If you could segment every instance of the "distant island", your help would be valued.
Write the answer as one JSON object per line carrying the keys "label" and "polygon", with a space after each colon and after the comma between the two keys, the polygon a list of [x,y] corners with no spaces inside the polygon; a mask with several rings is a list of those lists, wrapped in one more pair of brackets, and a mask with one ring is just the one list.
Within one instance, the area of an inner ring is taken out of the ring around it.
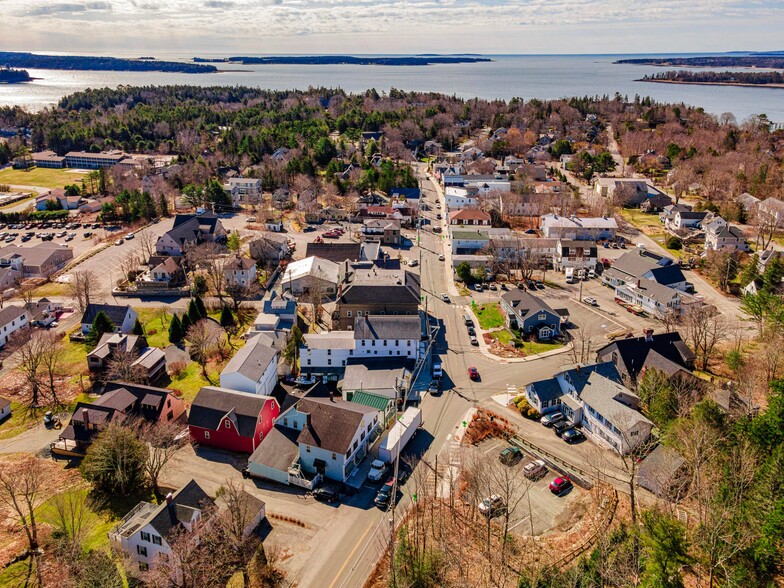
{"label": "distant island", "polygon": [[706,71],[668,71],[650,75],[646,75],[642,78],[634,81],[665,83],[672,83],[702,85],[727,85],[757,87],[763,87],[784,88],[784,73],[775,71],[765,72],[734,72],[726,71],[722,72]]}
{"label": "distant island", "polygon": [[131,59],[108,57],[76,56],[44,55],[22,52],[0,52],[0,64],[10,67],[41,69],[68,70],[117,71],[151,71],[181,73],[214,73],[218,71],[215,66],[194,64],[195,63],[161,61],[145,59]]}
{"label": "distant island", "polygon": [[13,69],[5,67],[6,68],[0,68],[0,84],[22,83],[30,81],[33,79],[26,70],[20,69]]}
{"label": "distant island", "polygon": [[784,55],[775,54],[764,54],[736,56],[732,55],[709,56],[678,58],[673,57],[621,59],[614,62],[616,64],[648,65],[670,67],[722,67],[757,68],[784,69]]}
{"label": "distant island", "polygon": [[490,62],[490,58],[467,56],[407,56],[385,57],[367,57],[345,56],[325,55],[321,56],[276,56],[260,57],[240,56],[215,59],[193,58],[194,63],[229,63],[247,65],[275,65],[279,64],[290,65],[370,65],[393,66],[422,66],[436,64],[446,64]]}

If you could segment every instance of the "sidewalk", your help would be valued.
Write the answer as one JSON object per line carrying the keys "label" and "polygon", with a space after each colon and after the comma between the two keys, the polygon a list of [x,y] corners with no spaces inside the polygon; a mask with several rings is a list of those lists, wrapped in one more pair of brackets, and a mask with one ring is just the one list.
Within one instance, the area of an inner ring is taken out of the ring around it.
{"label": "sidewalk", "polygon": [[452,248],[449,237],[448,212],[444,193],[440,185],[433,177],[430,173],[426,172],[428,179],[432,185],[437,195],[437,201],[444,204],[442,216],[444,220],[438,221],[443,229],[441,234],[434,233],[440,240],[442,247],[445,261],[439,262],[444,264],[447,271],[445,273],[448,295],[456,297],[460,296],[459,290],[455,284],[453,276]]}

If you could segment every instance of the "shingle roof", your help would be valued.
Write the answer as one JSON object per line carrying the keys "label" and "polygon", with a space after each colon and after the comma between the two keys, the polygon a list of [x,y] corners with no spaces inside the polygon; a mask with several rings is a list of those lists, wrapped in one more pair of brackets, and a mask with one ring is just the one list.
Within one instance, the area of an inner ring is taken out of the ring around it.
{"label": "shingle roof", "polygon": [[339,274],[339,266],[337,263],[317,257],[312,256],[289,264],[281,281],[284,286],[287,281],[292,280],[298,280],[308,276],[318,278],[330,283],[337,283]]}
{"label": "shingle roof", "polygon": [[221,375],[229,373],[239,373],[255,382],[259,381],[271,362],[275,361],[277,354],[276,350],[268,346],[257,337],[253,337],[246,342],[245,346],[239,349],[222,371]]}
{"label": "shingle roof", "polygon": [[238,392],[217,387],[207,386],[201,388],[193,402],[188,417],[188,424],[205,429],[216,430],[220,424],[221,420],[229,414],[236,423],[239,434],[243,437],[253,437],[255,433],[257,420],[266,402],[273,399],[268,396]]}
{"label": "shingle roof", "polygon": [[190,522],[194,510],[201,511],[206,507],[214,504],[207,494],[194,480],[190,480],[187,484],[172,495],[171,504],[164,500],[150,516],[149,523],[162,537],[168,537],[170,533],[180,525],[183,520]]}
{"label": "shingle roof", "polygon": [[87,305],[81,319],[81,324],[91,324],[99,312],[104,312],[115,327],[121,327],[130,308],[129,304],[123,306],[108,304],[96,304],[92,303]]}
{"label": "shingle roof", "polygon": [[620,384],[622,380],[614,364],[608,360],[600,363],[576,366],[561,372],[571,384],[579,395],[592,374],[596,373],[609,380]]}
{"label": "shingle roof", "polygon": [[249,462],[260,464],[273,469],[286,472],[299,455],[299,449],[297,441],[300,431],[284,427],[278,424],[273,427],[249,458]]}
{"label": "shingle roof", "polygon": [[490,214],[484,211],[476,209],[463,209],[449,215],[450,220],[457,220],[461,221],[470,220],[480,220],[490,222],[491,218]]}
{"label": "shingle roof", "polygon": [[351,402],[326,399],[306,399],[300,401],[296,406],[298,412],[310,414],[310,425],[305,427],[300,433],[297,442],[319,447],[327,451],[345,454],[348,450],[358,429],[361,425],[364,416],[376,412],[374,408]]}
{"label": "shingle roof", "polygon": [[619,361],[622,361],[627,371],[634,380],[644,366],[648,355],[651,351],[655,351],[662,357],[679,365],[688,371],[690,363],[694,361],[696,356],[683,341],[678,332],[652,335],[651,341],[647,341],[645,336],[633,338],[617,340],[597,350],[597,360],[608,359],[613,351],[617,351],[619,355]]}
{"label": "shingle roof", "polygon": [[373,315],[375,316],[356,317],[354,328],[354,340],[367,339],[384,340],[401,339],[419,340],[421,336],[421,321],[419,316],[387,316]]}
{"label": "shingle roof", "polygon": [[535,394],[541,401],[550,401],[564,395],[556,379],[552,378],[543,380],[537,381],[530,384],[532,387]]}
{"label": "shingle roof", "polygon": [[672,449],[663,445],[658,445],[642,462],[639,466],[637,477],[637,481],[639,485],[657,494],[660,494],[668,489],[680,470],[685,464],[685,459]]}
{"label": "shingle roof", "polygon": [[544,311],[553,314],[557,314],[547,303],[525,291],[517,289],[513,289],[503,294],[502,298],[520,317],[524,318],[530,314],[534,314],[539,311]]}
{"label": "shingle roof", "polygon": [[4,308],[0,309],[0,326],[6,325],[12,321],[17,319],[23,316],[27,312],[24,308],[12,305],[6,305]]}
{"label": "shingle roof", "polygon": [[581,400],[587,404],[605,418],[611,421],[622,433],[641,422],[652,425],[653,423],[639,412],[614,399],[620,395],[634,395],[620,384],[594,372],[590,375],[580,393]]}
{"label": "shingle roof", "polygon": [[305,341],[309,349],[355,349],[354,334],[350,331],[333,331],[329,332],[305,334]]}
{"label": "shingle roof", "polygon": [[2,410],[9,406],[10,406],[11,402],[7,398],[1,397],[0,398],[0,410]]}
{"label": "shingle roof", "polygon": [[407,303],[420,304],[420,285],[418,275],[402,270],[373,269],[352,269],[347,276],[349,284],[344,284],[342,292],[337,301],[346,304],[364,304],[384,302],[392,304]]}
{"label": "shingle roof", "polygon": [[314,256],[319,258],[324,259],[337,263],[341,263],[347,260],[352,261],[359,261],[361,253],[361,245],[357,243],[307,243],[305,256],[310,257]]}

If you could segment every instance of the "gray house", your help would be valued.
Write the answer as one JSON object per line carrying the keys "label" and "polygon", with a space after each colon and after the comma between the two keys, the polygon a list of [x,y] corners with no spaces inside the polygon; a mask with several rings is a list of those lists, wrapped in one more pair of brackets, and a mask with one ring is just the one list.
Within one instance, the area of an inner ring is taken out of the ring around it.
{"label": "gray house", "polygon": [[500,305],[506,316],[507,326],[520,329],[524,334],[535,334],[539,340],[546,340],[559,335],[561,319],[558,313],[543,301],[525,291],[517,289],[505,293],[501,298]]}

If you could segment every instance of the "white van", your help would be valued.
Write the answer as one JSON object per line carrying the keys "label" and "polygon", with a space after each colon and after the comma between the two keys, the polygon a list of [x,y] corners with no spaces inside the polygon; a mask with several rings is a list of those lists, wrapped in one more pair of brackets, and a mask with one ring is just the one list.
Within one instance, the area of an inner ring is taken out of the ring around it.
{"label": "white van", "polygon": [[588,278],[591,279],[595,278],[596,274],[595,269],[593,268],[589,268],[588,271]]}
{"label": "white van", "polygon": [[573,283],[574,279],[574,268],[566,268],[565,271],[565,279],[566,283],[570,284]]}

